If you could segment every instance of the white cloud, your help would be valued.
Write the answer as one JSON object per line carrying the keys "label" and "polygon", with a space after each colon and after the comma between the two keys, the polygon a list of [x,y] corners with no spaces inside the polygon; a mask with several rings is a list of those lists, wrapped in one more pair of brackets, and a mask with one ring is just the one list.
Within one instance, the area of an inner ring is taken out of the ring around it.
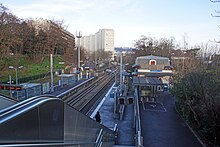
{"label": "white cloud", "polygon": [[[162,12],[163,15],[158,11],[159,7],[157,2],[141,0],[71,0],[41,0],[23,1],[15,2],[14,3],[10,2],[3,2],[12,12],[20,18],[43,18],[59,20],[63,20],[68,27],[68,29],[71,33],[75,34],[75,32],[80,30],[84,35],[95,34],[99,29],[106,28],[110,28],[115,30],[115,46],[132,46],[133,41],[138,39],[142,35],[150,35],[157,38],[165,37],[170,38],[168,37],[174,36],[177,40],[182,41],[182,37],[185,31],[188,34],[189,38],[188,40],[190,44],[194,44],[196,42],[200,42],[212,40],[212,38],[217,37],[218,31],[217,24],[213,26],[213,22],[209,22],[206,24],[201,24],[201,22],[197,24],[191,24],[190,20],[184,24],[173,19],[177,17],[181,19],[181,16],[172,14],[173,17],[163,18],[159,16],[167,16],[166,12]],[[152,7],[157,5],[158,9],[155,9]]]}

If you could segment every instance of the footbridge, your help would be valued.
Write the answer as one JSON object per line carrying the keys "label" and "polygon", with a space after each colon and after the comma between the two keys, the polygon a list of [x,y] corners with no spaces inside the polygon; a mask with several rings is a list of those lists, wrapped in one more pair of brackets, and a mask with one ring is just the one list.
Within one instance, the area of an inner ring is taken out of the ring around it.
{"label": "footbridge", "polygon": [[4,105],[7,103],[8,107],[0,109],[0,147],[19,146],[77,146],[88,147],[109,146],[113,146],[115,143],[115,131],[108,128],[89,117],[81,113],[58,98],[50,95],[46,95],[44,96],[39,96],[31,98],[21,102],[12,102],[8,98],[8,103],[6,102],[7,98],[4,97]]}

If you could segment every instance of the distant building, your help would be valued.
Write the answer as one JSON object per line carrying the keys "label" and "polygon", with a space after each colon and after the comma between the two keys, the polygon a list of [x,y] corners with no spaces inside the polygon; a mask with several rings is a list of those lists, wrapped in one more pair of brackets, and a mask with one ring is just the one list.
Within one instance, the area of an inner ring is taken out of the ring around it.
{"label": "distant building", "polygon": [[152,56],[153,55],[149,56],[144,56],[138,57],[137,56],[136,61],[135,63],[140,65],[140,69],[158,70],[163,70],[165,66],[170,66],[170,62],[169,58],[157,56]]}
{"label": "distant building", "polygon": [[92,52],[95,51],[96,46],[95,39],[95,35],[88,35],[90,36],[86,36],[82,37],[81,42],[81,46],[87,50],[88,52]]}
{"label": "distant building", "polygon": [[87,51],[91,52],[95,51],[100,50],[108,51],[112,53],[112,59],[114,56],[114,30],[112,29],[100,29],[99,31],[94,34],[90,34],[92,35],[82,37],[81,42],[81,46],[85,48]]}
{"label": "distant building", "polygon": [[152,56],[153,55],[149,56],[141,56],[136,58],[135,65],[132,67],[137,69],[136,70],[136,71],[139,76],[150,76],[157,77],[168,76],[172,76],[172,67],[171,67],[169,58],[157,56]]}
{"label": "distant building", "polygon": [[50,46],[49,53],[52,54],[66,54],[65,59],[67,63],[73,64],[75,59],[72,57],[74,57],[75,41],[75,36],[63,28],[58,24],[54,23],[53,21],[41,19],[38,19],[34,20],[30,20],[26,23],[29,23],[27,24],[35,28],[35,34],[38,35],[40,31],[43,31],[46,35],[47,33],[47,39],[50,40],[46,43],[49,43],[51,47]]}
{"label": "distant building", "polygon": [[125,53],[128,54],[134,54],[134,50],[136,50],[134,48],[124,47],[115,47],[114,50],[115,54]]}
{"label": "distant building", "polygon": [[36,34],[38,34],[40,30],[44,31],[44,32],[49,30],[50,28],[50,24],[51,24],[49,20],[41,19],[37,19],[35,20],[30,20],[29,19],[28,24],[31,25],[35,28]]}
{"label": "distant building", "polygon": [[61,27],[49,20],[41,19],[37,19],[35,20],[29,20],[28,23],[30,25],[32,25],[35,29],[37,35],[41,29],[43,31],[45,32],[50,31],[50,34],[52,31],[55,35],[56,37],[56,34],[62,35],[61,37],[65,40],[63,41],[67,41],[71,42],[72,45],[73,43],[75,48],[75,36]]}

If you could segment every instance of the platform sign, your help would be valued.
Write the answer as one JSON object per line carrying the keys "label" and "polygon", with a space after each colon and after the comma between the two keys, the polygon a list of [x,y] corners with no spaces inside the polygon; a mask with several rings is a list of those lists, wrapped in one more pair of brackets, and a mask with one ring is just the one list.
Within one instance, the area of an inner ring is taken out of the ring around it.
{"label": "platform sign", "polygon": [[168,91],[168,85],[166,84],[164,84],[164,91]]}
{"label": "platform sign", "polygon": [[2,85],[0,85],[0,90],[4,90],[4,86]]}
{"label": "platform sign", "polygon": [[162,72],[162,70],[150,70],[150,72]]}
{"label": "platform sign", "polygon": [[14,91],[15,90],[19,91],[22,90],[23,87],[20,85],[15,85],[3,84],[5,85],[0,85],[0,90],[10,90]]}
{"label": "platform sign", "polygon": [[111,92],[110,94],[110,98],[115,98],[115,94],[116,96],[115,92]]}

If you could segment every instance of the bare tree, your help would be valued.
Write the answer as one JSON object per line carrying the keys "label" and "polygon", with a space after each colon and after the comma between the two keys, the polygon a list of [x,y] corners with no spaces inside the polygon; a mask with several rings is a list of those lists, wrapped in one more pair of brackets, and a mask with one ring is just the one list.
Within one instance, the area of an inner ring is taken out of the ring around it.
{"label": "bare tree", "polygon": [[219,2],[220,2],[220,0],[209,0],[214,3]]}
{"label": "bare tree", "polygon": [[136,41],[135,46],[136,50],[135,51],[135,55],[136,57],[140,56],[153,55],[157,56],[170,57],[170,54],[175,47],[175,38],[173,38],[173,37],[169,39],[167,38],[162,38],[158,40],[149,36],[147,37],[142,35],[140,39]]}
{"label": "bare tree", "polygon": [[[19,36],[20,32],[19,29],[20,29],[19,25],[22,21],[19,19],[9,11],[9,9],[0,4],[0,61],[5,61],[2,59],[10,57],[11,54],[17,54],[20,52],[19,47],[21,45],[22,41]],[[6,61],[2,63],[0,68],[3,69],[4,69],[6,65]]]}
{"label": "bare tree", "polygon": [[[70,33],[64,29],[63,21],[48,20],[44,20],[36,21],[32,19],[26,20],[24,21],[19,19],[9,11],[10,10],[1,4],[0,5],[0,61],[3,61],[3,58],[11,57],[8,55],[17,55],[13,57],[17,57],[20,55],[25,55],[28,59],[32,60],[41,61],[41,62],[50,54],[63,56],[65,58],[66,64],[72,64],[76,61],[77,55],[75,49],[75,36]],[[5,64],[1,64],[1,69],[7,65]],[[84,52],[82,49],[82,55]],[[42,24],[39,22],[42,21]]]}

